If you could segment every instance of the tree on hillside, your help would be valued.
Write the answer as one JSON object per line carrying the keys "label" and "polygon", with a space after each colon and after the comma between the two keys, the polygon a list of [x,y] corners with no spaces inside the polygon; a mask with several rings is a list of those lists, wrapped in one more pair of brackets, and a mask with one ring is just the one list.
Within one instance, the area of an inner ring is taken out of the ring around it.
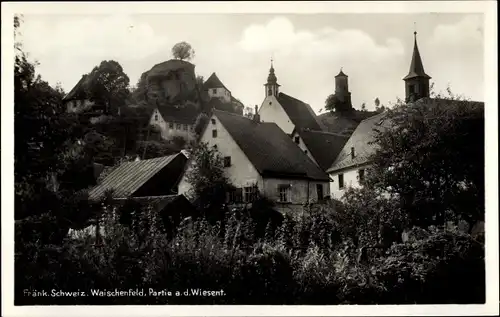
{"label": "tree on hillside", "polygon": [[387,109],[386,108],[384,105],[380,105],[380,101],[378,97],[374,100],[375,107],[375,111],[379,113],[383,112]]}
{"label": "tree on hillside", "polygon": [[460,218],[467,221],[471,227],[479,220],[484,220],[484,110],[481,104],[465,102],[453,96],[438,96],[441,98],[410,105],[402,103],[387,111],[386,119],[389,124],[389,129],[379,129],[374,142],[379,146],[372,158],[373,164],[371,173],[368,173],[367,186],[379,192],[388,192],[398,200],[402,209],[408,216],[410,223],[424,227],[431,224],[442,225],[448,220],[456,220]]}
{"label": "tree on hillside", "polygon": [[182,60],[191,60],[193,59],[195,55],[195,51],[194,50],[190,44],[184,41],[183,41],[176,44],[172,47],[172,54],[174,58]]}
{"label": "tree on hillside", "polygon": [[361,111],[367,111],[366,107],[366,103],[362,103],[361,107]]}
{"label": "tree on hillside", "polygon": [[107,61],[102,61],[100,65],[95,67],[90,74],[91,81],[88,87],[88,94],[91,100],[105,107],[105,112],[109,114],[115,114],[118,112],[118,108],[124,105],[129,95],[129,85],[130,81],[128,76],[124,72],[122,67],[118,62],[111,60]]}
{"label": "tree on hillside", "polygon": [[249,118],[253,118],[254,113],[252,112],[254,112],[252,108],[253,107],[245,107],[245,109],[244,116]]}
{"label": "tree on hillside", "polygon": [[330,94],[325,101],[325,110],[327,110],[331,112],[341,112],[346,111],[352,109],[345,103],[341,102],[335,94]]}

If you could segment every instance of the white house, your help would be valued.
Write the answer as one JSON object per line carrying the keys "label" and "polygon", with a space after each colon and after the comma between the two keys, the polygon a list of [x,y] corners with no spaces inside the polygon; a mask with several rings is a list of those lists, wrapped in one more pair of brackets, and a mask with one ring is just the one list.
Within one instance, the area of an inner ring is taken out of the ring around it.
{"label": "white house", "polygon": [[381,113],[366,119],[361,122],[345,144],[330,168],[326,169],[332,180],[330,191],[332,199],[341,199],[347,187],[359,187],[365,176],[367,168],[370,164],[369,159],[370,155],[376,150],[376,145],[371,143],[373,139],[375,131],[373,129],[377,127],[384,126],[385,121],[383,119],[386,113]]}
{"label": "white house", "polygon": [[159,106],[155,108],[150,118],[150,125],[158,127],[161,132],[161,137],[166,140],[171,140],[175,137],[183,137],[187,143],[188,142],[196,140],[196,134],[194,130],[194,126],[199,112],[195,105],[187,104],[185,105],[172,106],[172,105]]}
{"label": "white house", "polygon": [[231,92],[221,81],[214,72],[204,83],[203,86],[204,91],[206,91],[210,100],[209,103],[209,108],[233,112],[239,114],[243,114],[244,105],[237,99],[233,96]]}
{"label": "white house", "polygon": [[279,86],[272,63],[265,88],[265,98],[258,112],[260,117],[263,122],[275,122],[285,133],[290,135],[296,127],[298,129],[323,130],[316,119],[316,116],[310,105],[303,102],[286,94],[279,92]]}
{"label": "white house", "polygon": [[[253,202],[255,188],[258,188],[259,192],[275,202],[278,210],[282,212],[296,212],[302,209],[303,204],[316,202],[329,196],[329,176],[309,159],[305,153],[293,142],[289,135],[285,134],[275,123],[267,122],[260,122],[258,114],[252,119],[235,114],[218,110],[214,110],[209,122],[202,134],[200,141],[216,148],[223,157],[227,175],[237,189],[230,197],[231,202]],[[179,194],[187,194],[191,187],[184,174],[179,183]]]}

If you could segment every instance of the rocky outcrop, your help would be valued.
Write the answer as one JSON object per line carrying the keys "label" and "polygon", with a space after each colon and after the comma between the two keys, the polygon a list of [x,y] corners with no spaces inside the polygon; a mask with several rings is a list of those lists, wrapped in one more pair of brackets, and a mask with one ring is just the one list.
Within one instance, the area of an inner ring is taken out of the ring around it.
{"label": "rocky outcrop", "polygon": [[195,70],[195,65],[185,61],[172,59],[165,62],[155,65],[148,71],[142,74],[141,79],[137,88],[137,94],[140,99],[144,99],[148,104],[160,106],[169,105],[179,105],[190,104],[199,105],[199,92],[197,88]]}

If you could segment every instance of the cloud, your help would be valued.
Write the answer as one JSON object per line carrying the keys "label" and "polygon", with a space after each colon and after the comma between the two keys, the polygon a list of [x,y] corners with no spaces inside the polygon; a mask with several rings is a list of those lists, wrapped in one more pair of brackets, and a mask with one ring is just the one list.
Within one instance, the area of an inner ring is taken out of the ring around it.
{"label": "cloud", "polygon": [[482,45],[483,41],[483,35],[484,23],[481,15],[470,15],[465,17],[457,23],[453,24],[439,25],[436,27],[430,40],[431,44],[441,46],[473,46]]}
{"label": "cloud", "polygon": [[21,30],[22,34],[21,38],[25,51],[38,60],[40,64],[37,70],[51,85],[61,81],[66,91],[69,91],[82,75],[89,72],[103,60],[113,59],[119,62],[127,73],[130,68],[134,69],[137,62],[161,50],[170,50],[171,44],[166,36],[157,33],[148,23],[137,23],[131,16],[102,16],[98,15],[88,16],[54,16],[50,19],[46,16],[35,16],[25,15]]}
{"label": "cloud", "polygon": [[[378,76],[384,77],[389,73],[398,73],[398,61],[402,61],[405,54],[405,49],[401,41],[396,38],[387,38],[379,43],[366,32],[356,29],[336,29],[329,27],[305,30],[297,30],[289,19],[282,17],[277,17],[264,24],[248,26],[243,32],[240,40],[234,50],[239,55],[252,54],[254,61],[259,61],[260,65],[249,68],[248,76],[257,77],[257,84],[263,84],[266,79],[270,57],[274,56],[276,72],[283,91],[307,102],[317,111],[323,107],[324,101],[328,95],[334,92],[334,77],[342,66],[350,78],[350,86],[353,101],[358,108],[363,101],[371,104],[373,99],[377,96],[389,99],[395,99],[395,91],[392,96],[382,94],[382,85],[391,85],[391,80],[382,81],[374,79]],[[258,100],[258,97],[251,97],[249,92],[243,91],[249,99]],[[394,77],[392,83],[399,81],[404,74]],[[256,90],[260,95],[260,104],[263,94],[259,85]]]}

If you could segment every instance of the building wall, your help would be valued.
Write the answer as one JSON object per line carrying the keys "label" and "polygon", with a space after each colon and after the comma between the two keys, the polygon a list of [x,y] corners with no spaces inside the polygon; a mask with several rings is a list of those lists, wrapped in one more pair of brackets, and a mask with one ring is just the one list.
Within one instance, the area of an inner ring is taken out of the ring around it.
{"label": "building wall", "polygon": [[160,129],[162,138],[166,140],[171,140],[177,136],[183,137],[187,142],[192,141],[196,139],[196,135],[194,131],[194,124],[187,124],[175,122],[173,120],[169,121],[165,120],[156,108],[150,119],[150,125],[156,126]]}
{"label": "building wall", "polygon": [[[229,156],[231,159],[231,166],[225,168],[226,175],[227,175],[234,186],[241,188],[246,187],[250,187],[255,184],[262,184],[261,176],[240,148],[220,122],[216,116],[212,115],[202,136],[200,142],[208,143],[209,147],[217,146],[218,151],[222,157]],[[179,193],[182,194],[187,193],[191,187],[187,182],[184,174],[179,184]],[[215,138],[211,135],[213,130],[217,130],[217,135]],[[215,124],[211,121],[215,119]],[[192,170],[189,166],[187,170]]]}
{"label": "building wall", "polygon": [[209,89],[208,90],[208,94],[210,98],[215,98],[213,97],[220,98],[225,102],[231,102],[231,94],[227,89],[223,88],[211,88]]}
{"label": "building wall", "polygon": [[[341,199],[345,192],[347,188],[352,187],[357,188],[361,187],[359,179],[359,170],[364,168],[365,178],[367,174],[367,166],[362,166],[343,170],[340,172],[330,173],[329,176],[334,181],[330,183],[330,191],[332,199]],[[339,175],[342,174],[344,179],[344,184],[343,188],[339,188]]]}
{"label": "building wall", "polygon": [[[292,139],[294,142],[294,143],[298,144],[299,147],[316,165],[320,166],[319,165],[314,158],[303,141],[298,132],[294,132],[293,136],[292,134]],[[300,139],[299,140],[299,143],[296,142],[296,138]]]}
{"label": "building wall", "polygon": [[282,107],[277,100],[275,96],[267,96],[264,100],[259,110],[259,114],[262,121],[267,122],[273,122],[277,124],[285,133],[290,134],[292,133],[295,126],[294,125]]}

